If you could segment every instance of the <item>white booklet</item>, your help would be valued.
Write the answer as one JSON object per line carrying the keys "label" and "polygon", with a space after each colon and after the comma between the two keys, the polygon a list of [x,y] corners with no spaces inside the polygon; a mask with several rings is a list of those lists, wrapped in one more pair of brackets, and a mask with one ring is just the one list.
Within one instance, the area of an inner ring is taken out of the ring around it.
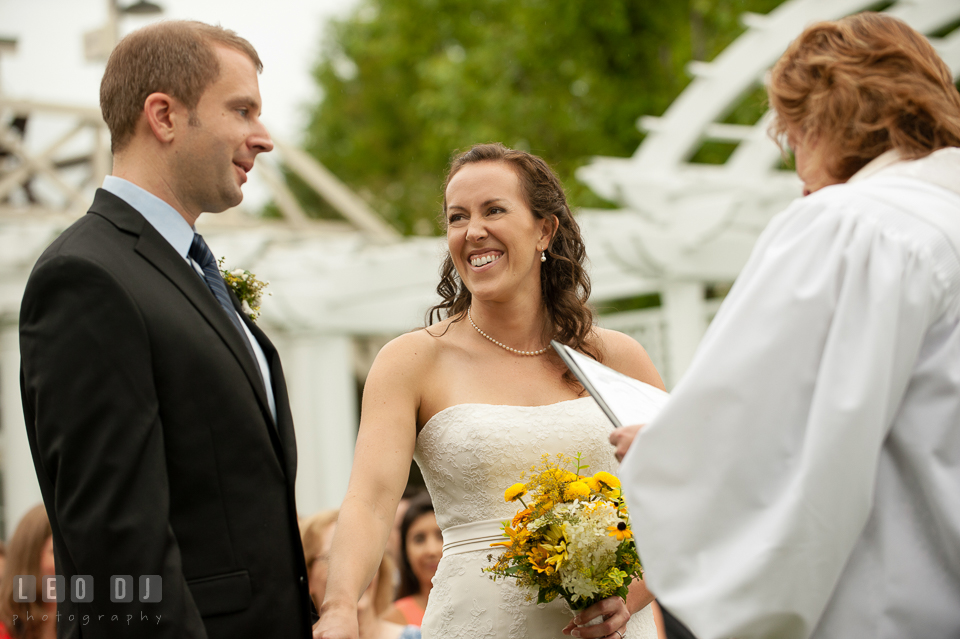
{"label": "white booklet", "polygon": [[622,374],[573,349],[554,340],[551,344],[571,371],[595,400],[607,416],[616,427],[647,423],[654,418],[669,398],[669,394],[660,389]]}

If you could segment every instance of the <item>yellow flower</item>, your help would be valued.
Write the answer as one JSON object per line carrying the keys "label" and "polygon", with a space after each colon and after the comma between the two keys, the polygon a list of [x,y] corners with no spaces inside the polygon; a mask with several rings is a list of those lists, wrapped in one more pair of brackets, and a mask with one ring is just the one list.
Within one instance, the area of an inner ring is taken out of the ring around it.
{"label": "yellow flower", "polygon": [[544,540],[546,541],[551,545],[556,545],[564,538],[562,529],[557,524],[551,524],[546,528],[544,529],[543,534]]}
{"label": "yellow flower", "polygon": [[605,485],[609,488],[614,489],[621,487],[620,479],[610,473],[603,471],[601,471],[594,474],[592,478]]}
{"label": "yellow flower", "polygon": [[544,495],[539,498],[535,503],[535,508],[537,508],[539,512],[543,513],[552,509],[554,505],[554,501],[548,496]]}
{"label": "yellow flower", "polygon": [[557,524],[552,524],[543,531],[544,542],[540,546],[552,554],[547,558],[546,563],[555,566],[558,570],[562,564],[568,557],[566,540],[563,535],[562,529]]}
{"label": "yellow flower", "polygon": [[505,501],[510,502],[515,501],[523,496],[526,492],[525,484],[521,483],[516,483],[507,489],[504,495]]}
{"label": "yellow flower", "polygon": [[574,481],[567,486],[564,495],[565,499],[571,501],[575,499],[588,499],[591,493],[589,486],[583,481]]}
{"label": "yellow flower", "polygon": [[589,488],[593,492],[601,493],[601,485],[599,481],[594,477],[587,477],[582,480]]}
{"label": "yellow flower", "polygon": [[530,532],[524,527],[513,528],[509,526],[504,526],[503,534],[510,538],[504,541],[496,542],[489,544],[492,546],[501,546],[509,548],[522,546],[530,536]]}
{"label": "yellow flower", "polygon": [[516,514],[511,523],[513,527],[518,528],[525,523],[527,519],[532,512],[531,508],[527,508],[520,511]]}
{"label": "yellow flower", "polygon": [[542,480],[546,481],[567,482],[574,481],[579,478],[576,474],[564,469],[556,468],[550,468],[542,473]]}
{"label": "yellow flower", "polygon": [[543,547],[549,551],[555,553],[547,559],[547,563],[555,566],[558,571],[562,564],[568,557],[566,541],[562,540],[556,545],[551,545],[543,544]]}
{"label": "yellow flower", "polygon": [[615,538],[621,542],[632,537],[632,531],[628,529],[626,523],[621,520],[617,525],[608,527],[608,535]]}
{"label": "yellow flower", "polygon": [[531,549],[527,554],[532,568],[538,572],[545,574],[549,576],[555,571],[555,567],[547,562],[549,555],[545,549],[538,546]]}

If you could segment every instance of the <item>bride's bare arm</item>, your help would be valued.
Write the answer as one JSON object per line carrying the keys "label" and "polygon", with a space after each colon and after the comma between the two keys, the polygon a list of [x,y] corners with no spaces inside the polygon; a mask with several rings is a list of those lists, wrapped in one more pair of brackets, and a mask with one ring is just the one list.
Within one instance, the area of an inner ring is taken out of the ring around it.
{"label": "bride's bare arm", "polygon": [[419,380],[428,365],[430,344],[415,332],[392,341],[380,351],[367,378],[363,395],[360,425],[348,490],[341,508],[330,553],[328,582],[314,636],[323,639],[357,638],[357,603],[379,566],[402,492],[407,480],[416,440],[416,422],[420,396]]}
{"label": "bride's bare arm", "polygon": [[661,389],[665,390],[664,383],[646,351],[637,341],[627,335],[616,331],[596,328],[596,334],[603,352],[603,364],[619,372]]}

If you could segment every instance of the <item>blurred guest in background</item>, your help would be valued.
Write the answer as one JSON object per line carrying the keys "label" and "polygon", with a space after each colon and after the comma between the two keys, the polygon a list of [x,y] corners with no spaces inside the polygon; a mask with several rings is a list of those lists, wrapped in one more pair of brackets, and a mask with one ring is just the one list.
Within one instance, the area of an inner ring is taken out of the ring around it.
{"label": "blurred guest in background", "polygon": [[[420,639],[419,627],[394,623],[381,618],[390,606],[393,598],[395,568],[389,555],[384,555],[377,571],[358,603],[357,616],[360,639]],[[330,550],[339,510],[328,510],[317,513],[301,521],[302,541],[309,573],[310,595],[318,607],[324,598]]]}
{"label": "blurred guest in background", "polygon": [[437,523],[433,505],[428,493],[424,492],[411,499],[401,523],[400,532],[401,543],[399,555],[400,581],[396,602],[385,613],[384,618],[397,623],[420,626],[432,586],[432,580],[436,572],[442,554],[443,542],[442,532]]}
{"label": "blurred guest in background", "polygon": [[387,542],[386,551],[394,561],[398,566],[400,562],[400,556],[401,536],[400,531],[404,516],[412,498],[420,493],[425,491],[425,487],[408,484],[399,502],[395,516],[394,524]]}
{"label": "blurred guest in background", "polygon": [[[25,514],[18,525],[10,541],[2,579],[0,583],[0,639],[55,639],[57,635],[56,602],[43,602],[41,592],[43,575],[56,575],[51,528],[44,506],[40,503]],[[36,579],[36,601],[29,603],[19,603],[14,600],[14,575],[33,575]]]}

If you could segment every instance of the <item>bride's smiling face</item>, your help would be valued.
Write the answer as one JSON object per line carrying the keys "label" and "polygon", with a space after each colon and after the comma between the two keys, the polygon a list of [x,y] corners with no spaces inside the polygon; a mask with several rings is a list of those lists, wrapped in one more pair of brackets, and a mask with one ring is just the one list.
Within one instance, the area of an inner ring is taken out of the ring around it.
{"label": "bride's smiling face", "polygon": [[468,164],[462,167],[449,182],[445,195],[448,248],[455,267],[466,287],[476,300],[505,301],[511,296],[540,293],[540,254],[549,244],[551,226],[547,220],[536,218],[526,203],[518,175],[506,162],[488,161]]}

